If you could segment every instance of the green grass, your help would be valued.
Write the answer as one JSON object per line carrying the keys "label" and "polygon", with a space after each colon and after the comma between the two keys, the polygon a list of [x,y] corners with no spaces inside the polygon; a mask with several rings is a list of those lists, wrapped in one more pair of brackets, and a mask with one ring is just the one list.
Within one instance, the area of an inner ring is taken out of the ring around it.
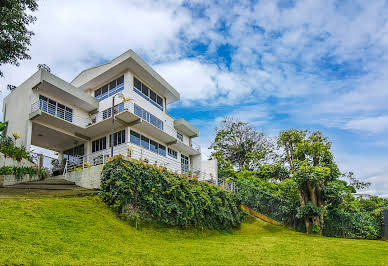
{"label": "green grass", "polygon": [[115,264],[180,264],[184,265],[219,264],[235,265],[260,264],[312,264],[316,265],[331,264],[347,264],[354,265],[363,264],[388,265],[388,242],[378,241],[339,239],[305,235],[262,222],[254,221],[242,225],[241,229],[227,232],[188,230],[147,227],[138,230],[117,218],[115,214],[95,197],[76,197],[72,198],[12,199],[0,200],[0,264],[77,264],[98,265]]}

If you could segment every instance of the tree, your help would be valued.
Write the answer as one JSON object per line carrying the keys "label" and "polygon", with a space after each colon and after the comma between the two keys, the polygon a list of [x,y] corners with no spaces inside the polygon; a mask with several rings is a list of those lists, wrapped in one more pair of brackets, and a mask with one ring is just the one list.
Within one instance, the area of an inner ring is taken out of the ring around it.
{"label": "tree", "polygon": [[[0,65],[7,64],[19,65],[19,60],[30,59],[30,57],[27,53],[31,38],[34,34],[33,32],[27,29],[27,26],[35,22],[36,17],[26,13],[28,9],[33,12],[37,10],[38,5],[36,0],[2,0],[0,3]],[[0,77],[4,76],[0,69]]]}
{"label": "tree", "polygon": [[331,152],[331,144],[325,136],[319,131],[310,132],[291,129],[287,131],[283,131],[278,138],[278,145],[284,149],[288,160],[293,178],[298,186],[298,195],[300,203],[299,216],[304,218],[307,233],[318,232],[322,235],[324,220],[324,213],[326,205],[326,200],[324,196],[324,188],[328,183],[338,179],[341,175],[337,165]]}
{"label": "tree", "polygon": [[216,128],[216,136],[214,141],[209,148],[213,150],[212,157],[221,158],[231,163],[235,167],[237,171],[244,170],[255,170],[265,162],[270,160],[274,157],[273,149],[273,145],[268,137],[263,133],[258,131],[252,126],[246,123],[233,118],[226,118],[221,122],[221,126]]}

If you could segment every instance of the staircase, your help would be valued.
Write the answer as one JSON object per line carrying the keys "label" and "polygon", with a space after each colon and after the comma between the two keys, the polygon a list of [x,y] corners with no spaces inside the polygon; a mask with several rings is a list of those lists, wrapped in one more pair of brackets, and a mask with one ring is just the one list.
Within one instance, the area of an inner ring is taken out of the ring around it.
{"label": "staircase", "polygon": [[63,176],[58,176],[56,177],[50,178],[43,180],[38,181],[24,182],[22,183],[9,186],[15,189],[30,189],[49,190],[68,190],[81,189],[81,187],[76,186],[74,182],[68,181],[64,179],[63,180]]}

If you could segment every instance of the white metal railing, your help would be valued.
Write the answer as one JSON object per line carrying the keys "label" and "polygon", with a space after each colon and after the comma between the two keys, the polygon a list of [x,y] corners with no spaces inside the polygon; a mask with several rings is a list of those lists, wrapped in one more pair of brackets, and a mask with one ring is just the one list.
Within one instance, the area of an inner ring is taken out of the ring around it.
{"label": "white metal railing", "polygon": [[81,127],[86,127],[88,123],[89,119],[88,117],[84,117],[74,114],[74,111],[71,112],[65,109],[58,107],[58,105],[54,105],[46,101],[40,100],[31,105],[31,112],[33,112],[37,110],[41,110],[46,113],[50,114],[66,121],[74,124]]}
{"label": "white metal railing", "polygon": [[[130,143],[125,143],[114,147],[114,155],[118,155],[120,154],[126,157],[138,160],[143,161],[152,165],[163,167],[173,172],[178,173],[184,173],[189,176],[197,177],[202,180],[209,179],[209,180],[213,178],[206,173],[199,171],[201,170],[194,169],[189,165],[186,171],[182,171],[182,167],[181,163],[179,159],[175,159],[169,156],[168,155],[164,156],[143,148],[143,147]],[[75,157],[71,160],[67,160],[64,172],[69,172],[73,171],[80,170],[93,166],[103,164],[110,158],[111,154],[110,148],[105,150],[93,153],[78,157]]]}
{"label": "white metal railing", "polygon": [[[93,125],[107,119],[111,118],[112,114],[112,108],[106,109],[88,117],[84,117],[74,113],[74,109],[72,112],[68,112],[67,110],[60,108],[56,105],[52,105],[45,101],[39,100],[41,101],[36,102],[31,105],[31,113],[39,109],[47,113],[74,124],[80,127],[85,128]],[[145,118],[141,116],[138,112],[135,112],[134,103],[129,101],[130,102],[123,102],[119,104],[114,107],[115,115],[116,115],[124,111],[130,112],[138,116],[155,127],[158,128],[173,137],[177,139],[177,130],[163,122],[163,126],[154,125],[153,121],[150,115],[150,119]],[[193,142],[190,146],[194,149],[200,152],[200,146]],[[161,121],[164,121],[160,119],[154,116]]]}

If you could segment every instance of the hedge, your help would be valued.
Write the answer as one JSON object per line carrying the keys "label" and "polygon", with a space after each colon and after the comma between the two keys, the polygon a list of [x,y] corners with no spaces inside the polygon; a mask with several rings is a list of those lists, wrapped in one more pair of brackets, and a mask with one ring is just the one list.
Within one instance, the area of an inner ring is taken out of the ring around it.
{"label": "hedge", "polygon": [[213,185],[170,172],[164,168],[152,166],[143,162],[132,160],[125,160],[121,157],[117,156],[105,164],[102,173],[100,192],[102,199],[108,204],[114,207],[117,212],[134,216],[160,224],[170,226],[189,227],[204,227],[221,230],[228,229],[239,226],[242,218],[242,213],[240,207],[240,203],[234,193],[223,190]]}

